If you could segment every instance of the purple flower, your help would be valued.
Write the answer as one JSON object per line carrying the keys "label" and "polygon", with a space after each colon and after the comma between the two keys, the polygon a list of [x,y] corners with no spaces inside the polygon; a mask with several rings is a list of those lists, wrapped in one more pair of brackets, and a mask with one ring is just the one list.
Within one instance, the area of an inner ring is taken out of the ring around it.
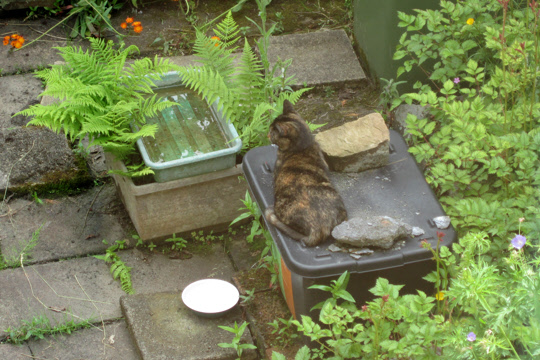
{"label": "purple flower", "polygon": [[476,336],[474,332],[470,332],[467,336],[467,340],[471,342],[475,341],[476,340]]}
{"label": "purple flower", "polygon": [[520,249],[525,245],[526,241],[526,237],[525,237],[521,235],[516,235],[511,241],[511,243],[514,248],[519,250]]}
{"label": "purple flower", "polygon": [[460,82],[460,78],[459,77],[455,77],[457,78],[454,78],[453,82],[456,84],[458,84]]}

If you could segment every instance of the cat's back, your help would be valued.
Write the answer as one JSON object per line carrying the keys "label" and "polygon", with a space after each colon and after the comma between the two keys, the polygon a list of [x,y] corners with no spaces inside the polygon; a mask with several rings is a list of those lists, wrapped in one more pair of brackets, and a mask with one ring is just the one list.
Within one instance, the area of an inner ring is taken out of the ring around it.
{"label": "cat's back", "polygon": [[274,172],[274,193],[275,197],[274,212],[279,220],[294,230],[306,236],[302,240],[308,245],[313,246],[323,241],[330,233],[333,228],[347,218],[345,207],[340,196],[333,186],[330,180],[327,166],[319,146],[313,137],[306,123],[292,110],[284,111],[284,115],[280,117],[272,124],[270,133],[271,141],[279,147]]}

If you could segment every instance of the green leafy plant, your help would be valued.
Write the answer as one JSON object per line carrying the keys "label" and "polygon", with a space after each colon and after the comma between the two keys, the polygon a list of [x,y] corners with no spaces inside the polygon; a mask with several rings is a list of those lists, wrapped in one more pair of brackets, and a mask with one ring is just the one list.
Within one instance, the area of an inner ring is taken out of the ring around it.
{"label": "green leafy plant", "polygon": [[[535,358],[540,355],[540,301],[538,297],[540,290],[540,273],[538,269],[538,257],[531,259],[526,253],[527,239],[519,233],[511,241],[507,241],[507,248],[504,252],[505,256],[502,261],[496,262],[491,261],[489,235],[485,232],[471,233],[461,238],[459,242],[453,245],[454,252],[460,261],[445,296],[448,317],[456,313],[460,316],[454,320],[452,334],[445,339],[445,343],[449,345],[445,351],[450,358],[460,353],[460,347],[468,342],[472,345],[467,352],[468,357],[480,357],[485,354],[494,359],[516,358],[521,359]],[[441,256],[438,260],[448,267],[455,266],[452,257]],[[472,341],[456,334],[465,334],[473,332],[474,336]]]}
{"label": "green leafy plant", "polygon": [[284,31],[284,27],[283,22],[285,18],[282,12],[277,12],[276,11],[275,16],[277,20],[275,24],[274,32],[275,34],[279,34],[283,32]]}
{"label": "green leafy plant", "polygon": [[74,331],[85,328],[90,328],[92,324],[90,319],[75,322],[73,319],[65,319],[64,322],[53,326],[48,317],[42,315],[33,318],[32,321],[22,320],[20,326],[14,328],[10,327],[4,330],[8,335],[6,342],[14,344],[21,344],[25,341],[32,339],[37,340],[42,339],[46,336],[62,334],[70,334]]}
{"label": "green leafy plant", "polygon": [[132,234],[132,238],[136,241],[135,246],[136,247],[142,246],[144,245],[144,241],[142,240],[138,234],[134,234],[133,236]]}
{"label": "green leafy plant", "polygon": [[540,235],[539,201],[540,165],[540,91],[537,81],[540,74],[539,30],[540,5],[537,1],[478,0],[442,1],[440,10],[419,10],[413,15],[399,13],[399,26],[406,29],[393,59],[404,60],[397,76],[418,67],[429,77],[426,83],[418,82],[413,86],[418,91],[401,96],[406,103],[416,102],[429,108],[430,116],[420,120],[410,113],[407,118],[407,131],[412,137],[410,151],[424,166],[426,179],[436,192],[456,228],[460,229],[462,235],[469,231],[486,231],[493,239],[493,255],[497,257],[506,246],[506,237],[517,230],[514,219],[522,217],[526,219],[522,226],[536,240]]}
{"label": "green leafy plant", "polygon": [[69,13],[76,12],[77,16],[70,37],[73,38],[80,36],[84,38],[90,36],[101,37],[102,32],[104,27],[114,31],[114,28],[109,19],[113,10],[117,10],[124,6],[124,2],[116,0],[79,0]]}
{"label": "green leafy plant", "polygon": [[[35,105],[15,115],[34,116],[29,125],[45,126],[56,132],[63,131],[68,138],[80,140],[86,136],[91,140],[89,146],[98,145],[118,158],[127,160],[127,156],[133,152],[136,139],[154,135],[158,126],[146,124],[146,117],[153,115],[174,103],[169,101],[163,101],[153,94],[153,80],[159,80],[160,76],[174,68],[166,59],[139,59],[126,66],[126,59],[139,51],[136,46],[114,48],[111,41],[89,38],[92,51],[86,51],[72,47],[61,47],[57,48],[66,63],[36,72],[36,76],[44,80],[48,86],[41,96],[50,96],[61,101],[46,105]],[[152,173],[149,168],[128,164],[128,172],[116,172],[128,176],[146,175]]]}
{"label": "green leafy plant", "polygon": [[198,6],[199,0],[179,0],[179,8],[183,14],[185,19],[190,23],[193,25],[195,25],[198,19],[198,17],[195,11]]}
{"label": "green leafy plant", "polygon": [[278,254],[278,250],[275,248],[275,244],[268,230],[265,228],[264,223],[263,216],[256,202],[251,197],[248,190],[246,193],[245,198],[240,200],[245,206],[239,209],[241,211],[246,210],[233,220],[229,226],[231,226],[241,220],[251,217],[253,218],[250,229],[250,233],[246,238],[247,243],[253,243],[255,237],[262,235],[265,241],[265,248],[261,251],[260,260],[261,264],[268,269],[271,274],[271,284],[277,283],[280,266]]}
{"label": "green leafy plant", "polygon": [[[194,48],[196,54],[204,65],[183,67],[179,71],[186,85],[195,90],[211,103],[219,99],[219,107],[225,117],[235,125],[243,141],[243,150],[269,143],[266,136],[271,121],[281,112],[283,102],[286,98],[294,104],[307,89],[292,91],[289,85],[291,78],[286,78],[285,73],[288,63],[278,63],[271,68],[267,56],[267,51],[269,38],[275,27],[275,23],[270,29],[266,29],[266,7],[269,0],[257,0],[262,26],[250,19],[258,28],[262,36],[256,43],[262,60],[259,60],[245,38],[241,54],[232,54],[238,48],[237,44],[240,39],[238,26],[234,20],[231,12],[214,28],[215,37],[208,37],[200,31],[197,32]],[[233,62],[235,57],[239,57],[239,66],[235,69]]]}
{"label": "green leafy plant", "polygon": [[0,270],[7,268],[12,268],[21,266],[21,256],[23,256],[23,262],[25,257],[31,257],[32,251],[38,243],[41,230],[45,224],[42,224],[37,230],[33,232],[31,238],[26,241],[21,243],[18,248],[12,249],[11,255],[7,255],[3,256],[0,253]]}
{"label": "green leafy plant", "polygon": [[229,224],[229,227],[240,221],[248,218],[253,217],[254,221],[252,222],[250,230],[250,234],[246,237],[247,243],[252,243],[255,237],[263,234],[264,229],[261,220],[262,215],[258,206],[256,202],[252,200],[248,190],[246,191],[245,198],[240,200],[244,205],[244,207],[240,208],[239,211],[246,210],[242,213]]}
{"label": "green leafy plant", "polygon": [[[118,250],[123,250],[126,245],[126,240],[117,240],[114,245],[110,246],[106,251],[105,255],[94,255],[93,257],[104,261],[111,264],[110,271],[112,275],[114,280],[119,280],[121,285],[122,290],[128,294],[135,294],[134,290],[132,286],[131,275],[131,267],[129,267],[122,261],[120,257],[117,253]],[[107,243],[104,239],[104,243],[107,244]]]}
{"label": "green leafy plant", "polygon": [[293,327],[293,319],[292,315],[289,319],[285,319],[279,318],[268,324],[273,328],[272,333],[277,335],[276,338],[280,346],[284,347],[288,346],[294,342],[298,337],[298,335],[295,327]]}
{"label": "green leafy plant", "polygon": [[241,301],[242,304],[245,305],[250,304],[253,300],[255,297],[255,289],[250,289],[252,290],[245,290],[246,295],[240,295]]}
{"label": "green leafy plant", "polygon": [[308,288],[311,289],[316,289],[329,292],[332,296],[325,301],[317,304],[310,310],[318,309],[322,309],[327,303],[337,304],[338,299],[340,299],[354,303],[355,301],[352,295],[346,290],[350,277],[350,272],[346,271],[336,280],[331,280],[332,285],[329,286],[325,285],[313,285]]}
{"label": "green leafy plant", "polygon": [[382,87],[378,105],[382,108],[382,112],[386,117],[386,118],[391,124],[394,118],[393,113],[394,109],[402,103],[397,86],[401,84],[405,83],[405,81],[394,81],[394,79],[386,80],[388,79],[381,78],[380,80],[384,83]]}
{"label": "green leafy plant", "polygon": [[[312,359],[310,349],[305,345],[299,350],[295,356],[294,360],[308,360]],[[284,355],[274,351],[273,350],[271,360],[287,360],[287,359]]]}
{"label": "green leafy plant", "polygon": [[43,205],[43,201],[38,197],[37,192],[34,191],[32,194],[32,197],[36,203],[36,204],[41,205]]}
{"label": "green leafy plant", "polygon": [[230,332],[235,335],[233,339],[230,343],[219,343],[218,346],[224,348],[232,348],[236,351],[238,356],[237,360],[240,360],[242,355],[243,351],[247,349],[257,349],[253,344],[241,343],[241,338],[243,334],[249,323],[245,322],[239,327],[235,321],[234,327],[222,326],[217,326],[222,329]]}
{"label": "green leafy plant", "polygon": [[174,250],[179,251],[183,250],[186,246],[187,245],[187,241],[184,239],[180,237],[176,237],[175,233],[174,235],[173,233],[173,237],[165,240],[167,242],[172,243],[172,245],[171,249]]}
{"label": "green leafy plant", "polygon": [[[83,38],[92,36],[95,37],[101,37],[103,30],[107,29],[115,32],[118,37],[124,37],[113,26],[110,21],[111,12],[121,8],[125,2],[114,0],[80,0],[76,3],[72,5],[65,5],[64,0],[56,0],[52,8],[39,8],[33,7],[26,18],[35,17],[42,13],[46,16],[59,14],[68,9],[70,13],[64,18],[32,41],[28,42],[16,51],[28,46],[44,37],[52,30],[58,26],[67,22],[71,17],[75,16],[75,23],[69,36],[75,38],[80,35]],[[136,0],[132,0],[133,5],[136,7]]]}
{"label": "green leafy plant", "polygon": [[368,291],[378,297],[358,309],[354,303],[345,300],[339,304],[333,301],[324,302],[319,317],[319,322],[315,322],[309,316],[302,316],[301,321],[292,321],[300,331],[321,346],[310,351],[316,357],[329,357],[333,359],[390,359],[394,358],[405,359],[432,359],[437,357],[437,342],[443,338],[444,330],[437,326],[445,320],[441,315],[433,316],[430,312],[434,305],[435,298],[426,296],[424,292],[418,291],[418,295],[398,295],[402,285],[393,285],[383,278],[379,278],[373,288]]}
{"label": "green leafy plant", "polygon": [[203,243],[210,244],[217,241],[223,241],[224,239],[224,235],[214,235],[212,230],[207,234],[205,234],[203,230],[198,230],[200,231],[196,232],[195,231],[191,233],[192,238],[197,242]]}

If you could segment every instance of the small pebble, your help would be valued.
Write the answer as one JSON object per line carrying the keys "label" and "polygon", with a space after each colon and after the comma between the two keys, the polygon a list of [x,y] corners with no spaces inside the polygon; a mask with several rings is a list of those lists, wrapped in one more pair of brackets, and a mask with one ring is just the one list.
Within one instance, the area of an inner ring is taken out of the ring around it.
{"label": "small pebble", "polygon": [[442,229],[447,229],[450,225],[450,217],[448,216],[440,216],[432,219],[435,224],[436,224],[437,228]]}
{"label": "small pebble", "polygon": [[342,251],[342,249],[336,245],[335,244],[331,244],[328,248],[328,251],[334,252],[338,252]]}
{"label": "small pebble", "polygon": [[360,255],[370,255],[374,253],[374,251],[369,249],[360,249],[358,250],[349,251],[353,254]]}
{"label": "small pebble", "polygon": [[354,254],[350,254],[351,257],[357,260],[358,260],[363,256],[355,254]]}
{"label": "small pebble", "polygon": [[412,230],[412,235],[416,237],[417,236],[424,235],[425,233],[425,231],[421,228],[417,227],[413,227]]}

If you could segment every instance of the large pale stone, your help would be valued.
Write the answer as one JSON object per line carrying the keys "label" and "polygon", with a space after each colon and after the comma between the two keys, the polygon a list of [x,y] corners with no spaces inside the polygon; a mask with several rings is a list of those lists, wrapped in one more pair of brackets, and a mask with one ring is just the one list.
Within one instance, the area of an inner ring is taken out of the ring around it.
{"label": "large pale stone", "polygon": [[389,132],[381,115],[377,113],[371,113],[359,119],[325,131],[318,133],[315,138],[318,141],[332,171],[345,172],[360,172],[368,169],[380,167],[386,165],[388,161],[389,149]]}

